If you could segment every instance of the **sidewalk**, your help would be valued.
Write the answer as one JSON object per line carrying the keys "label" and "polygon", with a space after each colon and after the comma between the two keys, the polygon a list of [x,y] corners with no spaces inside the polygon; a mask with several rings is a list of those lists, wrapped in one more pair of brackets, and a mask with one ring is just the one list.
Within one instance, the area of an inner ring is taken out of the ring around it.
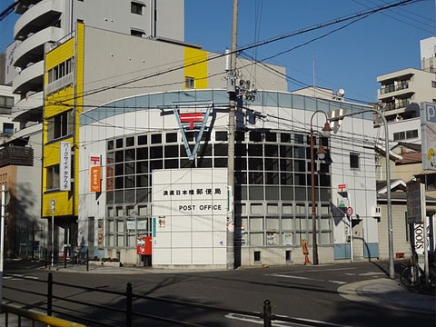
{"label": "sidewalk", "polygon": [[371,305],[380,306],[392,309],[434,314],[436,310],[436,298],[434,294],[433,295],[423,294],[407,289],[397,280],[381,278],[372,280],[365,281],[347,284],[339,287],[338,290],[339,295],[351,301],[363,302]]}

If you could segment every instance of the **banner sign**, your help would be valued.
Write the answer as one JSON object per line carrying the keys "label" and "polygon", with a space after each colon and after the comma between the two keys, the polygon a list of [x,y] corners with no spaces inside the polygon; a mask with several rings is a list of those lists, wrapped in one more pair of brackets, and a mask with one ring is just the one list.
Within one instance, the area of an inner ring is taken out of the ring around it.
{"label": "banner sign", "polygon": [[101,166],[91,166],[90,171],[91,176],[90,180],[91,186],[91,192],[101,192]]}
{"label": "banner sign", "polygon": [[60,183],[59,187],[60,191],[70,191],[71,189],[71,147],[69,142],[61,142],[60,145],[60,164],[59,169],[60,179]]}
{"label": "banner sign", "polygon": [[421,125],[422,153],[422,160],[423,170],[436,170],[436,104],[432,103],[421,103]]}
{"label": "banner sign", "polygon": [[416,181],[410,181],[406,183],[407,189],[407,215],[408,223],[422,223],[422,218],[424,210],[423,210],[422,206],[425,205],[425,190],[423,193],[422,187],[420,182]]}

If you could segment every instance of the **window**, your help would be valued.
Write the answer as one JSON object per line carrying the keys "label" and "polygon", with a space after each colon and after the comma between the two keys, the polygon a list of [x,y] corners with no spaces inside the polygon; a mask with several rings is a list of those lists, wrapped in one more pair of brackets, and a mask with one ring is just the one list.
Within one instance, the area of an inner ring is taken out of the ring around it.
{"label": "window", "polygon": [[417,138],[418,138],[418,130],[416,129],[417,130],[412,130],[406,131],[406,139]]}
{"label": "window", "polygon": [[57,80],[61,79],[61,78],[70,74],[73,72],[73,64],[74,58],[70,58],[65,61],[54,67],[48,70],[48,83],[51,83],[56,81]]}
{"label": "window", "polygon": [[141,15],[143,15],[143,12],[144,4],[139,3],[135,2],[131,2],[131,13]]}
{"label": "window", "polygon": [[3,123],[3,133],[6,134],[12,135],[14,132],[14,124],[10,123]]}
{"label": "window", "polygon": [[191,89],[195,88],[195,79],[192,77],[186,77],[185,80],[185,88]]}
{"label": "window", "polygon": [[416,128],[415,130],[411,130],[405,131],[397,132],[393,134],[394,141],[397,141],[409,139],[418,138],[418,131]]}
{"label": "window", "polygon": [[46,182],[47,184],[46,189],[49,190],[55,189],[59,189],[59,185],[60,181],[59,176],[59,165],[55,165],[46,168],[47,175],[46,176]]}
{"label": "window", "polygon": [[68,135],[72,135],[73,131],[73,113],[72,109],[67,111],[48,119],[48,141],[54,140]]}
{"label": "window", "polygon": [[132,36],[143,37],[145,36],[145,32],[141,30],[133,29],[131,29],[131,34]]}
{"label": "window", "polygon": [[354,169],[358,169],[360,167],[359,162],[359,154],[355,153],[350,153],[350,168]]}
{"label": "window", "polygon": [[396,132],[398,133],[394,133],[394,141],[405,140],[405,132]]}
{"label": "window", "polygon": [[434,174],[430,174],[426,175],[426,190],[428,191],[432,191],[436,190],[436,175]]}
{"label": "window", "polygon": [[0,96],[0,109],[5,109],[3,108],[10,109],[13,107],[14,103],[14,98],[12,97],[4,96]]}

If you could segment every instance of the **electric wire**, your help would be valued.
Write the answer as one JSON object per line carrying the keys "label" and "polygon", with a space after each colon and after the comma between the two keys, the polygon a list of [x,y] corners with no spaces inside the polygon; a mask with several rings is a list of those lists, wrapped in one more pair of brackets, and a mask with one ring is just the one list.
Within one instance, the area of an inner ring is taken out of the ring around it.
{"label": "electric wire", "polygon": [[[342,23],[362,17],[366,17],[385,10],[418,2],[424,1],[426,0],[402,0],[404,1],[397,2],[383,6],[346,16],[342,18],[338,18],[327,22],[278,36],[258,42],[253,43],[239,48],[234,51],[237,53],[283,40],[294,36],[308,33],[320,29]],[[153,73],[152,74],[135,78],[122,82],[116,83],[110,86],[101,87],[78,94],[68,99],[64,99],[63,101],[69,101],[91,95],[99,93],[137,82],[156,77],[183,69],[187,67],[193,66],[204,62],[208,62],[227,55],[226,53],[220,54],[213,55],[206,59],[193,62],[185,65],[172,67],[168,68],[165,70]]]}

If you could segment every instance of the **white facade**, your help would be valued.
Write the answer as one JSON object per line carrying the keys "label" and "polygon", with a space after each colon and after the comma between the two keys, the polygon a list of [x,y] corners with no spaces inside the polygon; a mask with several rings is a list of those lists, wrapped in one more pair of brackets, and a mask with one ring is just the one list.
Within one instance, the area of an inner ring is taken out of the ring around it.
{"label": "white facade", "polygon": [[[101,257],[119,257],[124,264],[140,264],[143,260],[136,254],[135,239],[145,231],[124,229],[128,221],[148,220],[151,227],[155,218],[155,205],[162,202],[162,198],[154,198],[151,192],[156,189],[154,167],[163,175],[166,169],[178,169],[181,174],[192,174],[197,169],[226,168],[226,142],[222,139],[227,133],[228,112],[220,109],[228,105],[227,92],[222,90],[194,90],[169,92],[137,96],[90,110],[82,114],[80,133],[81,154],[80,181],[89,180],[90,156],[102,156],[102,193],[92,193],[87,183],[81,183],[79,191],[79,238],[88,239],[90,216],[95,222],[93,234],[100,236],[94,238],[95,254]],[[253,110],[268,116],[267,120],[257,119],[254,125],[247,124],[249,112],[241,111],[238,115],[238,126],[246,128],[236,152],[235,219],[235,247],[240,265],[301,263],[305,260],[300,245],[301,239],[306,239],[311,247],[310,181],[307,137],[311,118],[317,108],[326,112],[343,108],[356,112],[367,108],[363,106],[277,92],[260,92],[253,103],[247,104]],[[350,258],[351,245],[346,237],[353,235],[353,258],[378,257],[377,220],[373,210],[376,205],[373,126],[371,113],[347,117],[329,143],[329,160],[317,161],[316,175],[321,187],[317,188],[317,201],[319,244],[318,250],[321,263]],[[182,103],[188,99],[201,106],[206,102],[213,104],[213,118],[208,122],[210,139],[206,144],[202,141],[196,159],[192,162],[186,156],[177,120],[171,108],[177,103]],[[351,230],[348,218],[339,207],[339,199],[344,200],[343,193],[339,194],[338,184],[346,183],[347,205],[354,208],[355,227]],[[190,265],[167,261],[168,256],[159,257],[159,245],[152,262],[166,267],[202,265],[219,267],[221,263],[190,262]],[[315,115],[313,121],[315,132],[324,124],[324,115]],[[350,154],[357,155],[358,165],[350,168]],[[122,109],[123,104],[135,103],[135,108]],[[151,228],[145,235],[153,236]],[[117,110],[107,110],[115,105]]]}
{"label": "white facade", "polygon": [[436,37],[431,37],[420,41],[421,64],[422,71],[423,70],[427,72],[434,73],[436,72]]}
{"label": "white facade", "polygon": [[152,209],[153,224],[154,228],[152,246],[153,250],[152,261],[153,267],[178,267],[182,266],[217,267],[226,268],[227,260],[227,205],[228,201],[227,186],[227,169],[219,168],[211,169],[193,168],[195,169],[155,170],[152,176],[153,180],[152,193],[153,204]]}
{"label": "white facade", "polygon": [[14,104],[18,101],[19,97],[13,94],[10,86],[0,85],[0,143],[7,142],[10,138],[19,128],[19,124],[13,121],[11,113],[12,113],[12,108]]}
{"label": "white facade", "polygon": [[[378,91],[378,99],[380,106],[389,124],[389,136],[391,140],[420,144],[421,137],[419,126],[417,129],[414,121],[419,120],[421,103],[424,102],[436,102],[436,79],[435,75],[436,55],[436,36],[420,41],[421,69],[408,68],[394,72],[378,76],[377,80],[380,84],[380,88]],[[381,120],[378,120],[381,135],[384,135],[384,127],[381,123]]]}
{"label": "white facade", "polygon": [[[146,0],[137,2],[128,0],[96,0],[90,1],[70,0],[30,0],[21,2],[16,8],[16,12],[21,15],[14,27],[14,43],[7,47],[6,54],[7,63],[6,70],[6,84],[12,84],[13,93],[20,94],[21,98],[14,111],[16,119],[25,123],[29,121],[35,121],[40,117],[43,98],[43,64],[45,50],[69,37],[73,34],[77,21],[83,21],[87,25],[115,32],[144,38],[161,39],[182,43],[184,39],[184,0]],[[28,102],[29,97],[32,97],[32,103]]]}

